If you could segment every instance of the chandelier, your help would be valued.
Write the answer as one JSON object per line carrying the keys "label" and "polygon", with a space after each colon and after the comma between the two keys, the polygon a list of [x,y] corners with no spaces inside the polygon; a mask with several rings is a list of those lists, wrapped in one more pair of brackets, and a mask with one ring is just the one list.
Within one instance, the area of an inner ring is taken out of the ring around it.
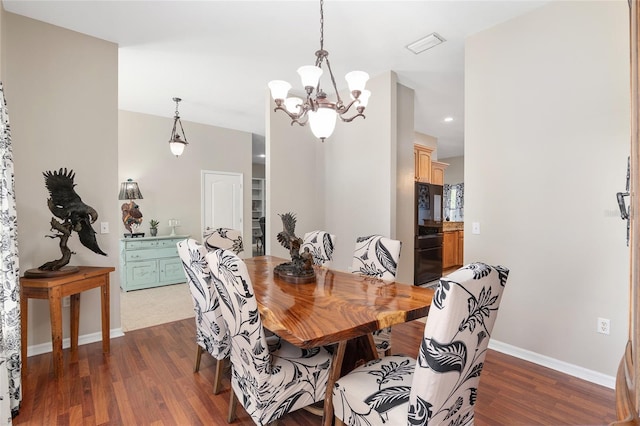
{"label": "chandelier", "polygon": [[[286,98],[292,86],[288,82],[280,80],[271,81],[268,85],[276,105],[274,111],[280,110],[286,113],[292,120],[291,124],[296,123],[304,127],[308,121],[314,135],[323,141],[333,133],[338,115],[343,122],[350,122],[357,117],[365,117],[363,113],[371,94],[365,87],[369,75],[362,71],[352,71],[346,74],[345,78],[351,93],[351,99],[346,105],[342,100],[337,89],[335,80],[328,57],[328,52],[324,48],[324,37],[323,28],[324,24],[323,7],[324,0],[320,0],[320,50],[315,52],[316,58],[315,65],[308,65],[300,67],[297,71],[301,79],[307,95],[305,100],[295,97]],[[320,86],[320,78],[323,73],[322,65],[326,65],[337,100],[333,102],[327,99],[327,95]],[[345,116],[354,105],[357,112],[351,117]]]}
{"label": "chandelier", "polygon": [[[169,143],[171,152],[178,158],[183,152],[185,148],[188,143],[183,129],[178,110],[178,105],[182,98],[174,97],[172,101],[176,102],[176,107],[173,126]],[[182,133],[182,139],[177,127],[179,123],[179,129]]]}

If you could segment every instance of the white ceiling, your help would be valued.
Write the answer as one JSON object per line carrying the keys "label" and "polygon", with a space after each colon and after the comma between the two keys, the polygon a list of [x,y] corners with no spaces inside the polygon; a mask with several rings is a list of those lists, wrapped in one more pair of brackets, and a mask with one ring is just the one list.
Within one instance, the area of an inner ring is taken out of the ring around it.
{"label": "white ceiling", "polygon": [[[278,1],[190,1],[150,0],[142,1],[110,0],[58,1],[2,0],[5,10],[119,44],[119,109],[171,117],[176,109],[172,97],[181,97],[180,114],[183,120],[204,123],[264,135],[266,85],[271,79],[289,80],[297,91],[301,89],[296,70],[299,66],[313,63],[319,44],[319,0]],[[415,89],[415,131],[438,137],[438,158],[463,155],[464,133],[464,40],[468,36],[549,2],[512,0],[494,1],[366,1],[326,0],[324,6],[324,42],[340,90],[345,87],[344,74],[355,69],[366,71],[372,76],[394,69],[402,84]],[[446,42],[416,56],[404,47],[434,31],[446,38]],[[453,116],[454,122],[444,123],[443,118]],[[328,88],[330,82],[323,80],[323,87]],[[376,102],[373,92],[370,102]]]}

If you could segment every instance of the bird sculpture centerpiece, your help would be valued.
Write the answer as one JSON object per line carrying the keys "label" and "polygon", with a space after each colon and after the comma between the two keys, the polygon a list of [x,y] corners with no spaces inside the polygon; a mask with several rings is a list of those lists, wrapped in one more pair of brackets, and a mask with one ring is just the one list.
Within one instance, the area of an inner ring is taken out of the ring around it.
{"label": "bird sculpture centerpiece", "polygon": [[99,218],[96,210],[83,202],[79,195],[74,190],[74,180],[75,174],[72,170],[62,169],[58,171],[44,171],[45,183],[50,195],[47,201],[48,208],[55,217],[51,218],[50,225],[54,234],[45,236],[53,239],[58,238],[62,255],[60,259],[47,262],[36,269],[32,269],[25,272],[25,277],[48,277],[73,273],[78,271],[78,267],[70,267],[66,266],[69,262],[74,252],[68,248],[67,243],[73,231],[78,234],[81,244],[96,253],[104,256],[108,255],[97,246],[96,233],[91,225]]}
{"label": "bird sculpture centerpiece", "polygon": [[274,268],[274,274],[278,276],[285,281],[295,283],[306,283],[315,282],[315,272],[313,268],[313,259],[308,247],[300,254],[300,250],[303,240],[295,235],[296,218],[294,213],[290,213],[279,214],[282,220],[284,230],[277,234],[277,239],[284,248],[288,249],[291,257],[291,262],[282,263]]}

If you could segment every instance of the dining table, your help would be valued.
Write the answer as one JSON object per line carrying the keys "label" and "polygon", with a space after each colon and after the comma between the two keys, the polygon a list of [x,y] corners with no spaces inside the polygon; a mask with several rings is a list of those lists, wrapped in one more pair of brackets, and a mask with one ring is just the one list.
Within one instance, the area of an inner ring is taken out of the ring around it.
{"label": "dining table", "polygon": [[267,255],[244,259],[250,276],[264,327],[289,342],[301,348],[332,346],[333,358],[323,409],[323,425],[330,426],[333,419],[332,388],[337,379],[364,362],[378,357],[371,333],[376,330],[427,316],[435,290],[394,281],[390,282],[353,273],[314,266],[315,281],[308,283],[292,283],[284,280],[274,273],[274,267],[288,261],[282,258]]}

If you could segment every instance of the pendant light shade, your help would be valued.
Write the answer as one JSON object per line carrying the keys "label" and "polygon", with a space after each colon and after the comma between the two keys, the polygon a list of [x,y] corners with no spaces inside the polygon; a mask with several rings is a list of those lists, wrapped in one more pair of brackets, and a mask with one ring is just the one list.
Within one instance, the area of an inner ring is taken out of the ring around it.
{"label": "pendant light shade", "polygon": [[321,107],[314,111],[309,111],[309,121],[312,132],[314,136],[324,141],[326,138],[331,136],[335,128],[337,118],[337,114],[333,109],[325,107]]}
{"label": "pendant light shade", "polygon": [[[176,108],[175,113],[173,126],[171,136],[169,143],[172,154],[178,157],[183,153],[186,146],[188,144],[180,118],[178,110],[178,105],[181,100],[181,98],[174,97],[173,100],[176,104]],[[180,134],[181,131],[182,137]]]}

